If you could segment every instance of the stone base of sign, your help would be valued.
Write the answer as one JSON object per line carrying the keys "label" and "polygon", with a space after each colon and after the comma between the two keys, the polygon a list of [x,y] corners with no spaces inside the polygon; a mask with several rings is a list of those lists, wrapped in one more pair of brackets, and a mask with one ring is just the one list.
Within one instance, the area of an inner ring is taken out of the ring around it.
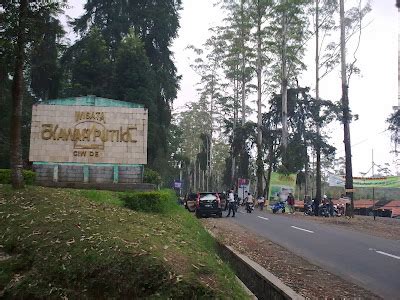
{"label": "stone base of sign", "polygon": [[105,190],[118,191],[152,191],[156,189],[156,187],[154,184],[142,183],[131,184],[123,183],[91,183],[69,182],[61,182],[43,181],[36,184],[47,187],[64,188],[87,189]]}
{"label": "stone base of sign", "polygon": [[143,180],[143,165],[97,165],[69,164],[47,163],[34,163],[33,167],[36,174],[36,181],[39,185],[54,186],[64,186],[70,184],[71,186],[75,184],[80,185],[80,184],[96,186],[105,185],[121,185],[125,187],[131,185],[135,185],[142,184]]}

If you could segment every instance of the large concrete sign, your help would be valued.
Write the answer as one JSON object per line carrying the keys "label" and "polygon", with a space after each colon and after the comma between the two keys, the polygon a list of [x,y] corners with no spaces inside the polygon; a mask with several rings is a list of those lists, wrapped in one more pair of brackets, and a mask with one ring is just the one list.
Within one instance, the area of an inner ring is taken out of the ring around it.
{"label": "large concrete sign", "polygon": [[72,106],[50,105],[34,105],[32,111],[32,123],[29,161],[56,162],[103,163],[134,164],[147,164],[147,111],[143,108]]}
{"label": "large concrete sign", "polygon": [[147,110],[143,105],[92,96],[49,100],[36,104],[32,107],[32,117],[29,158],[37,175],[37,182],[43,185],[77,187],[108,188],[120,188],[125,185],[129,185],[137,189],[138,185],[142,183],[144,166],[147,162],[147,143],[148,115]]}

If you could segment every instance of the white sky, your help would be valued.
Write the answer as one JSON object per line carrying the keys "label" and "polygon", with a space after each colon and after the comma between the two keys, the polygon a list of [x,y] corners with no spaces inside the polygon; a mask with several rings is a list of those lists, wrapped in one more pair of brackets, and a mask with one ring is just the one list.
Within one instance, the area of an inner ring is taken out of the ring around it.
{"label": "white sky", "polygon": [[[358,61],[357,65],[361,70],[361,77],[353,76],[350,82],[349,93],[350,106],[354,114],[359,114],[359,120],[351,123],[351,134],[353,161],[353,176],[359,176],[361,172],[367,172],[371,166],[371,154],[373,149],[375,163],[379,164],[390,163],[394,172],[395,170],[393,161],[394,157],[390,152],[392,148],[388,132],[381,133],[388,127],[385,121],[393,111],[392,106],[397,105],[398,82],[397,77],[398,35],[398,14],[394,0],[371,0],[372,9],[367,18],[372,23],[363,30],[360,48],[357,55]],[[200,47],[209,36],[208,28],[219,24],[223,17],[222,13],[218,8],[213,6],[214,0],[183,0],[183,9],[181,13],[179,36],[175,41],[172,49],[174,53],[178,73],[182,75],[181,88],[174,103],[175,108],[183,107],[187,102],[197,100],[196,84],[199,78],[190,68],[189,52],[184,49],[191,44]],[[321,98],[333,100],[339,100],[341,95],[341,86],[339,68],[321,82]],[[306,57],[310,69],[304,73],[301,85],[314,88],[313,46]],[[344,156],[343,135],[343,128],[338,124],[331,130],[332,141],[337,148],[337,156]],[[82,13],[82,1],[74,0],[68,0],[71,7],[66,13],[73,18]]]}

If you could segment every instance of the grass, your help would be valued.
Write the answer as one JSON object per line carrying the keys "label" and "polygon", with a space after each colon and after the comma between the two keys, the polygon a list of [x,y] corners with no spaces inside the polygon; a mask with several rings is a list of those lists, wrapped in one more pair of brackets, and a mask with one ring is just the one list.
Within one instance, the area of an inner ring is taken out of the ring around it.
{"label": "grass", "polygon": [[92,201],[100,203],[109,204],[122,207],[124,204],[120,197],[123,193],[121,192],[114,192],[102,190],[71,190],[71,193],[78,196],[82,196]]}
{"label": "grass", "polygon": [[246,295],[236,282],[232,270],[216,256],[215,242],[196,219],[184,209],[175,207],[164,213],[145,213],[124,208],[120,193],[104,191],[87,191],[63,189],[53,189],[31,186],[19,191],[14,191],[7,185],[1,185],[0,190],[0,254],[0,298],[98,298],[178,298],[182,299],[209,298],[246,299]]}

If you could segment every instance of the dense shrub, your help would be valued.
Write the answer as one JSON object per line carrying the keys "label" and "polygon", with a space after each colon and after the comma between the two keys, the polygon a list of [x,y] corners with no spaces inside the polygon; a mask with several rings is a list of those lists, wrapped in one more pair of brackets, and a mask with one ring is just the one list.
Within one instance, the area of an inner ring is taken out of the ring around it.
{"label": "dense shrub", "polygon": [[147,167],[144,171],[144,177],[143,179],[145,183],[149,183],[157,185],[161,184],[161,177],[158,172],[151,169],[147,169]]}
{"label": "dense shrub", "polygon": [[146,212],[165,213],[175,209],[178,207],[175,193],[171,190],[160,190],[162,191],[140,192],[126,193],[120,197],[124,201],[124,206],[134,210]]}
{"label": "dense shrub", "polygon": [[[11,184],[11,170],[9,169],[0,169],[0,184]],[[25,183],[26,184],[33,184],[35,181],[36,177],[36,173],[32,171],[28,170],[23,170],[22,172]]]}

